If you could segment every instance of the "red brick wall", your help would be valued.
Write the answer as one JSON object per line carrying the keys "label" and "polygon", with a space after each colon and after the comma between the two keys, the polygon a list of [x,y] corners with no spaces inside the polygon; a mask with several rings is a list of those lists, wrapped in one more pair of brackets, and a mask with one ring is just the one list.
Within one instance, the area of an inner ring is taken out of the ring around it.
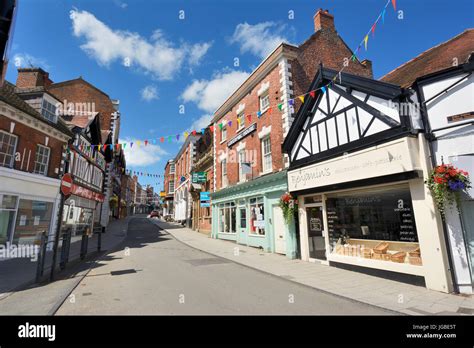
{"label": "red brick wall", "polygon": [[[48,146],[50,149],[50,156],[48,170],[48,177],[57,178],[60,176],[54,172],[57,167],[58,169],[58,174],[61,167],[62,149],[66,142],[63,142],[47,134],[18,122],[15,123],[13,134],[19,137],[18,138],[16,152],[19,152],[21,157],[19,161],[14,161],[14,169],[24,171],[33,172],[36,154],[37,144],[44,145],[45,147],[45,138],[49,136]],[[0,114],[0,129],[9,133],[12,120]],[[25,152],[25,158],[22,157]],[[21,165],[23,160],[23,168]],[[30,158],[28,159],[28,153]]]}
{"label": "red brick wall", "polygon": [[[174,175],[170,174],[170,165],[168,162],[165,168],[163,182],[164,187],[163,191],[168,195],[170,194],[169,191],[169,182],[174,180]],[[176,168],[175,169],[176,171]]]}
{"label": "red brick wall", "polygon": [[[283,141],[282,116],[281,111],[276,107],[280,102],[281,90],[279,70],[280,68],[277,64],[245,97],[240,100],[224,118],[218,121],[214,131],[216,152],[216,190],[222,189],[222,178],[221,163],[219,158],[221,153],[229,149],[227,161],[227,168],[228,186],[239,183],[239,174],[238,157],[236,149],[239,143],[235,143],[231,148],[227,148],[227,141],[233,138],[237,134],[238,124],[236,111],[240,104],[245,103],[244,115],[251,115],[251,122],[246,118],[245,128],[254,123],[257,123],[257,130],[240,141],[246,143],[245,151],[251,151],[255,165],[252,169],[253,173],[253,178],[257,178],[262,171],[262,156],[260,140],[257,133],[265,126],[271,126],[271,147],[273,167],[273,173],[284,167],[283,156],[281,145]],[[270,106],[272,110],[271,115],[268,110],[259,118],[255,115],[260,108],[259,99],[257,92],[260,88],[262,82],[270,82],[269,88]],[[228,121],[232,121],[232,125],[227,127],[227,140],[221,144],[221,131],[218,125],[223,120]],[[247,180],[251,179],[252,175],[247,174]]]}
{"label": "red brick wall", "polygon": [[115,110],[109,97],[97,90],[81,79],[77,79],[65,84],[51,85],[47,90],[62,102],[65,100],[68,102],[79,103],[94,103],[95,111],[100,113],[101,130],[109,130],[111,126],[111,117]]}

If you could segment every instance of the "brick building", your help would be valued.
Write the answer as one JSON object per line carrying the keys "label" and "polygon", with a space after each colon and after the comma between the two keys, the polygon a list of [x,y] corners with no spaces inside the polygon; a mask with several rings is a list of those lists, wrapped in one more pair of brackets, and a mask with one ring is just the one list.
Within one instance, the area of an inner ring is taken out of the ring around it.
{"label": "brick building", "polygon": [[349,60],[353,53],[338,34],[334,25],[334,17],[326,11],[318,10],[314,17],[315,32],[300,47],[282,43],[268,56],[218,109],[212,121],[214,129],[214,191],[212,195],[212,237],[233,240],[239,243],[262,248],[267,251],[285,254],[291,258],[296,257],[298,247],[293,224],[286,225],[283,220],[282,212],[278,205],[280,197],[287,189],[287,180],[285,168],[289,165],[287,155],[283,154],[281,146],[293,122],[294,111],[301,105],[296,96],[306,93],[315,73],[321,65],[339,69],[348,63],[345,71],[368,77],[372,76],[371,61],[358,62]]}
{"label": "brick building", "polygon": [[117,146],[120,128],[120,101],[112,99],[104,92],[81,77],[71,80],[55,83],[49,78],[49,74],[40,68],[20,68],[18,71],[17,86],[22,93],[33,92],[37,89],[44,89],[57,100],[58,113],[64,116],[81,116],[85,117],[94,115],[98,112],[100,119],[100,130],[101,136],[97,145],[105,145],[107,150],[105,153],[107,161],[104,190],[105,200],[102,206],[101,223],[104,226],[108,224],[109,216],[119,217],[119,202],[120,198],[121,176],[124,172],[125,163],[122,149]]}
{"label": "brick building", "polygon": [[174,199],[175,183],[176,185],[175,178],[175,165],[174,160],[169,160],[165,167],[163,181],[164,186],[163,187],[164,196],[163,199],[163,217],[174,216]]}
{"label": "brick building", "polygon": [[196,143],[196,158],[191,169],[194,176],[192,179],[192,183],[197,184],[192,186],[191,193],[193,197],[193,216],[192,227],[193,229],[206,234],[210,234],[212,227],[212,220],[211,209],[208,202],[203,199],[201,203],[201,193],[205,194],[213,191],[214,174],[213,157],[213,135],[209,128],[207,128],[202,136]]}
{"label": "brick building", "polygon": [[[59,117],[50,117],[50,111],[42,102],[31,105],[20,98],[12,84],[5,82],[0,90],[0,244],[8,243],[21,244],[35,244],[39,243],[41,233],[46,232],[52,239],[57,221],[58,212],[60,179],[63,169],[63,164],[62,160],[65,155],[65,149],[73,134]],[[51,100],[52,96],[40,91],[39,98],[44,101]]]}
{"label": "brick building", "polygon": [[174,220],[191,227],[192,213],[192,206],[193,198],[190,192],[193,186],[191,179],[192,168],[195,161],[196,153],[196,143],[202,135],[198,134],[196,135],[189,135],[185,140],[180,150],[174,159],[175,167],[175,180],[174,203]]}

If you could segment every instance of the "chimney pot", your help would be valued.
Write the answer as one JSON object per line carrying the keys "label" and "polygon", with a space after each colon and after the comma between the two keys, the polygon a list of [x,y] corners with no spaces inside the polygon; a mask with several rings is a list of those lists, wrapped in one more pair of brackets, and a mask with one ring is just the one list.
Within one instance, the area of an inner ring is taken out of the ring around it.
{"label": "chimney pot", "polygon": [[314,22],[315,32],[322,29],[327,29],[335,31],[334,18],[334,16],[330,14],[328,10],[324,10],[320,8],[316,13],[314,16]]}

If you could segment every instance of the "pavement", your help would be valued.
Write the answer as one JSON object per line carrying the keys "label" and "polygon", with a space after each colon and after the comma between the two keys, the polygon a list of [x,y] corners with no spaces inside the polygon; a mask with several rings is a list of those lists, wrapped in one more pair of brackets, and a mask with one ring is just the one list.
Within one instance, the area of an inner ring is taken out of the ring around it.
{"label": "pavement", "polygon": [[147,315],[255,315],[262,314],[309,315],[320,314],[343,315],[349,314],[366,315],[394,315],[391,311],[337,296],[241,265],[224,258],[212,255],[185,244],[164,231],[151,220],[143,217],[135,217],[130,220],[127,238],[112,252],[108,253],[107,258],[99,260],[81,280],[71,292],[60,308],[56,311],[55,315]]}
{"label": "pavement", "polygon": [[[448,294],[430,290],[423,287],[357,272],[300,260],[291,260],[282,255],[267,253],[255,248],[240,245],[230,241],[215,239],[187,228],[175,223],[168,223],[153,218],[152,222],[169,233],[175,238],[193,248],[207,253],[274,276],[346,299],[355,300],[365,304],[408,315],[474,315],[474,296]],[[276,289],[272,288],[272,292]]]}
{"label": "pavement", "polygon": [[[97,258],[104,257],[125,239],[130,218],[126,219],[111,221],[102,237],[101,244],[101,252],[97,253],[97,235],[91,236],[88,246],[89,253],[84,261],[79,261],[80,243],[76,243],[71,246],[69,262],[63,271],[57,270],[55,281],[51,282],[44,281],[39,283],[35,283],[37,262],[32,262],[28,259],[11,259],[0,261],[0,315],[44,315],[53,314],[80,280],[96,262]],[[51,262],[51,257],[46,259],[45,278],[49,277]]]}

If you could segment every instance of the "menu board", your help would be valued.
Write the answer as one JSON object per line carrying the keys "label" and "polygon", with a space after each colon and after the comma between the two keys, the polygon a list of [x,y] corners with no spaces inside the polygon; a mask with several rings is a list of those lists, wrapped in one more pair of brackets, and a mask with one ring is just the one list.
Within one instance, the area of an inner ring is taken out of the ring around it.
{"label": "menu board", "polygon": [[326,210],[328,227],[329,242],[332,246],[336,244],[339,238],[339,234],[335,234],[335,225],[337,225],[339,218],[337,214],[336,209],[332,207],[327,207],[327,212]]}
{"label": "menu board", "polygon": [[398,206],[395,210],[395,212],[399,212],[401,217],[400,229],[399,234],[400,235],[399,240],[406,242],[417,242],[418,240],[413,216],[412,209],[408,207]]}

